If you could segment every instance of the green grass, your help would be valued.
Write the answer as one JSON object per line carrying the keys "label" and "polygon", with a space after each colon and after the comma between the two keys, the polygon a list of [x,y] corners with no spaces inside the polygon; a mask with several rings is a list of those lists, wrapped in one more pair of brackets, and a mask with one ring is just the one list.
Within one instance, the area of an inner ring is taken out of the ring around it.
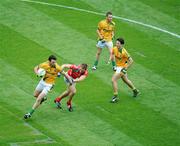
{"label": "green grass", "polygon": [[[74,112],[69,113],[66,108],[66,99],[62,101],[63,110],[58,110],[54,107],[53,100],[57,96],[66,88],[63,78],[58,79],[55,88],[48,96],[48,101],[38,109],[30,120],[24,121],[23,116],[31,107],[34,101],[32,94],[39,80],[33,73],[33,67],[38,64],[46,60],[50,54],[55,54],[58,58],[59,64],[68,63],[73,63],[77,64],[85,62],[91,67],[95,58],[96,30],[98,21],[105,17],[68,9],[18,1],[5,0],[0,2],[1,11],[0,15],[0,64],[2,67],[0,71],[0,135],[0,145],[41,146],[49,145],[74,146],[147,146],[175,146],[180,145],[180,116],[179,118],[180,110],[180,88],[179,39],[164,33],[145,27],[115,19],[116,25],[116,37],[123,36],[127,42],[126,47],[133,58],[135,62],[128,73],[129,77],[140,90],[142,94],[137,99],[133,99],[129,88],[120,81],[119,84],[120,102],[116,104],[110,104],[109,101],[112,95],[111,78],[113,73],[110,66],[105,65],[108,55],[108,50],[103,50],[98,70],[94,73],[89,69],[89,76],[85,81],[77,85],[77,93],[73,100]],[[82,1],[66,0],[45,0],[47,2],[65,5],[100,12],[105,12],[110,8],[113,12],[113,14],[137,20],[157,26],[179,34],[179,17],[177,8],[178,0],[168,1],[164,1],[163,5],[160,1],[146,1],[136,0],[130,3],[125,0],[109,3],[101,0],[97,1],[81,0]],[[155,12],[156,16],[152,16]]]}

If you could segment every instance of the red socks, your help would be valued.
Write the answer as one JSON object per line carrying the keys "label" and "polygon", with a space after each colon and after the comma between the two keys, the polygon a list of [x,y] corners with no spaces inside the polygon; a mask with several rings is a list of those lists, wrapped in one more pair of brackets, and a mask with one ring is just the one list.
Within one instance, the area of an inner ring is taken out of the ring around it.
{"label": "red socks", "polygon": [[56,102],[60,102],[62,98],[57,97],[55,100]]}

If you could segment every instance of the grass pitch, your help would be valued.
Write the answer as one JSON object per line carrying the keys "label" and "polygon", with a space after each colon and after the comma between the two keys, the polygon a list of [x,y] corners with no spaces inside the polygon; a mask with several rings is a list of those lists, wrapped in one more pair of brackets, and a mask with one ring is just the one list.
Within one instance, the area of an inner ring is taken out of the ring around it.
{"label": "grass pitch", "polygon": [[[48,96],[48,101],[40,107],[28,121],[23,121],[23,116],[31,107],[34,101],[32,94],[39,80],[33,73],[33,67],[38,64],[46,60],[50,54],[55,54],[58,58],[58,63],[73,63],[78,64],[83,62],[88,63],[90,68],[95,60],[96,46],[95,48],[97,23],[105,17],[97,15],[70,9],[15,0],[6,0],[0,2],[0,63],[1,67],[0,72],[0,145],[41,146],[49,145],[58,146],[143,146],[176,146],[180,145],[180,82],[180,66],[179,59],[180,57],[179,38],[150,28],[121,20],[115,19],[116,25],[116,37],[123,36],[126,42],[125,46],[135,62],[128,72],[129,77],[142,93],[138,98],[134,99],[130,90],[120,80],[119,84],[120,102],[116,104],[109,104],[112,95],[111,78],[113,73],[111,67],[104,64],[108,57],[108,52],[105,48],[101,57],[98,70],[93,73],[89,68],[89,76],[85,81],[77,85],[77,95],[73,98],[74,112],[70,113],[66,110],[66,100],[63,100],[63,104],[64,110],[56,110],[52,100],[66,88],[62,78],[58,79],[55,88]],[[104,13],[111,9],[114,15],[120,16],[153,25],[180,35],[180,25],[179,9],[177,0],[165,1],[155,0],[151,1],[135,0],[132,2],[125,0],[118,1],[104,0],[93,1],[85,0],[76,1],[72,0],[47,0],[43,2],[74,7]]]}

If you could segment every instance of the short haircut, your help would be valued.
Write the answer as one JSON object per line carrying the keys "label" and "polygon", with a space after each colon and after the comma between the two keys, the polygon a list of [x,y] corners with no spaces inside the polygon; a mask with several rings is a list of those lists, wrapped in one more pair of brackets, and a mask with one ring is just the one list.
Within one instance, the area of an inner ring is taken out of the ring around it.
{"label": "short haircut", "polygon": [[108,11],[106,14],[106,18],[108,15],[112,15],[112,12]]}
{"label": "short haircut", "polygon": [[56,56],[52,55],[50,55],[48,59],[49,61],[53,60],[57,60]]}
{"label": "short haircut", "polygon": [[118,41],[123,45],[125,42],[123,38],[118,38],[117,41]]}
{"label": "short haircut", "polygon": [[89,65],[82,63],[84,64],[81,64],[82,69],[83,69],[87,70],[88,66]]}

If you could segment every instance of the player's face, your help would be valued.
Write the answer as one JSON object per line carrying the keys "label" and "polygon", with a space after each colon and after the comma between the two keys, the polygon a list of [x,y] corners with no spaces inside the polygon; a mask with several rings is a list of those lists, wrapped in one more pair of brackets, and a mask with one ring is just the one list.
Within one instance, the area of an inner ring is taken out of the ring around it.
{"label": "player's face", "polygon": [[122,46],[122,44],[118,41],[116,41],[116,44],[117,48],[121,48]]}
{"label": "player's face", "polygon": [[84,70],[81,66],[80,68],[80,72],[83,73],[85,72],[85,68]]}
{"label": "player's face", "polygon": [[106,18],[108,22],[111,22],[113,17],[112,15],[108,15]]}
{"label": "player's face", "polygon": [[55,67],[56,60],[52,59],[50,62],[50,65],[51,67]]}

